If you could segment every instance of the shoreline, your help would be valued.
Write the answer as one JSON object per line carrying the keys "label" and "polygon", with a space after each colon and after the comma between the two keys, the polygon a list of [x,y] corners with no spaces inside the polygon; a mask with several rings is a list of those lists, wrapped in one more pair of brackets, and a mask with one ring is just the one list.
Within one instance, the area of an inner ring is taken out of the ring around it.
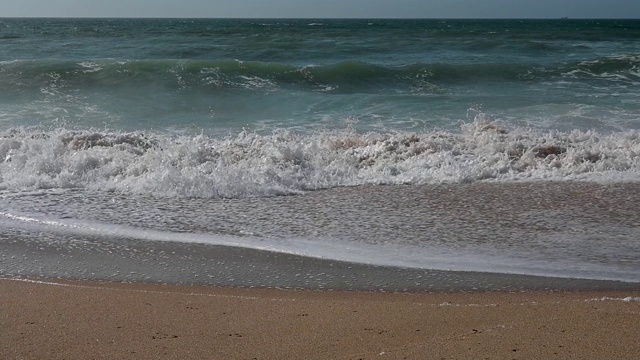
{"label": "shoreline", "polygon": [[[431,185],[409,186],[368,186],[332,189],[295,196],[225,200],[187,199],[166,199],[120,196],[105,193],[85,192],[20,197],[3,200],[10,213],[0,220],[0,254],[3,274],[112,281],[138,281],[229,286],[253,286],[358,290],[362,289],[455,290],[451,284],[459,284],[461,289],[544,288],[545,283],[558,284],[552,276],[562,276],[584,288],[596,287],[587,280],[570,279],[610,279],[640,283],[637,239],[640,234],[636,205],[640,200],[640,184],[549,183]],[[19,218],[20,214],[32,214],[33,218]]]}
{"label": "shoreline", "polygon": [[603,358],[634,359],[640,357],[640,345],[637,341],[637,319],[640,314],[640,290],[555,291],[434,292],[414,294],[349,291],[323,291],[113,283],[109,282],[47,281],[15,280],[0,278],[0,300],[3,304],[0,319],[1,350],[9,358],[93,359],[108,358],[135,359],[177,358],[248,359],[298,358],[313,359],[424,359],[426,353],[431,358],[475,359],[480,358]]}
{"label": "shoreline", "polygon": [[616,290],[640,290],[640,282],[632,282],[562,277],[550,277],[519,274],[425,269],[382,266],[325,259],[232,246],[114,239],[77,237],[67,236],[63,245],[27,234],[16,234],[6,239],[0,236],[4,255],[2,259],[3,268],[0,276],[52,279],[67,279],[71,281],[94,281],[245,288],[271,288],[336,291],[374,291],[415,293],[434,291],[438,292],[525,291],[559,290],[563,291]]}

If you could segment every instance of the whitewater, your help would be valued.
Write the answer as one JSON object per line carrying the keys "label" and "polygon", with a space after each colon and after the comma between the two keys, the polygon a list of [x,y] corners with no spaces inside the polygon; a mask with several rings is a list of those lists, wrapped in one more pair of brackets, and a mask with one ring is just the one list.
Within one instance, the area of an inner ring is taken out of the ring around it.
{"label": "whitewater", "polygon": [[204,198],[237,198],[299,194],[303,192],[344,186],[461,183],[480,181],[637,181],[640,161],[640,139],[637,130],[605,134],[594,131],[546,132],[525,129],[507,129],[491,122],[476,121],[463,125],[460,133],[442,130],[427,132],[370,133],[358,134],[351,130],[324,131],[311,134],[297,134],[283,129],[267,136],[246,132],[221,138],[203,135],[196,136],[131,133],[55,130],[48,132],[31,129],[13,129],[3,135],[0,141],[1,174],[0,189],[7,191],[79,188],[128,194]]}

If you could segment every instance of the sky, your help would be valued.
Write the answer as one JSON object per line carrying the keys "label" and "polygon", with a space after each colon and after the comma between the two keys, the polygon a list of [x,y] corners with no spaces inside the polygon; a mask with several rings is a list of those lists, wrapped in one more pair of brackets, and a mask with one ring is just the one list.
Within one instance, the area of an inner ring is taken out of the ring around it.
{"label": "sky", "polygon": [[562,17],[577,18],[640,18],[640,0],[635,0],[0,0],[0,17],[196,17],[227,18],[231,17],[268,18],[447,18],[558,18]]}

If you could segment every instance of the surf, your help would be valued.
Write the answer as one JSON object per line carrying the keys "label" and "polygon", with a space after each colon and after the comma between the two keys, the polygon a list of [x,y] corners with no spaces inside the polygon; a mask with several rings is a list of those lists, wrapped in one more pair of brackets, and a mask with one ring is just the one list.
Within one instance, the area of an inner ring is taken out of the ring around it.
{"label": "surf", "polygon": [[131,194],[149,194],[166,197],[237,198],[285,195],[337,187],[378,184],[420,184],[533,181],[558,181],[637,182],[640,169],[640,134],[634,130],[604,133],[591,130],[551,131],[503,126],[498,123],[477,121],[463,124],[459,131],[441,130],[427,130],[420,132],[357,132],[351,129],[318,131],[303,133],[281,129],[264,134],[247,131],[221,137],[203,134],[193,135],[147,132],[119,132],[59,129],[15,128],[0,133],[0,189],[6,191],[24,191],[42,189],[82,188]]}

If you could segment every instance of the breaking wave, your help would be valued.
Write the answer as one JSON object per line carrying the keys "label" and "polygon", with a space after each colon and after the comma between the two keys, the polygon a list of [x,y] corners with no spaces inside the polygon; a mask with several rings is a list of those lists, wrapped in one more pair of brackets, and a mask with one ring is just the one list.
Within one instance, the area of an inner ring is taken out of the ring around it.
{"label": "breaking wave", "polygon": [[302,134],[281,130],[268,135],[245,132],[223,138],[202,135],[194,136],[151,133],[129,133],[59,130],[13,129],[0,133],[0,189],[11,192],[38,189],[81,188],[168,197],[231,198],[257,197],[292,194],[335,187],[371,184],[404,184],[457,183],[481,181],[640,181],[640,135],[636,130],[605,134],[594,131],[541,131],[523,128],[505,128],[490,122],[477,121],[462,125],[460,132],[440,130],[417,132],[377,133],[357,133],[349,129]]}

